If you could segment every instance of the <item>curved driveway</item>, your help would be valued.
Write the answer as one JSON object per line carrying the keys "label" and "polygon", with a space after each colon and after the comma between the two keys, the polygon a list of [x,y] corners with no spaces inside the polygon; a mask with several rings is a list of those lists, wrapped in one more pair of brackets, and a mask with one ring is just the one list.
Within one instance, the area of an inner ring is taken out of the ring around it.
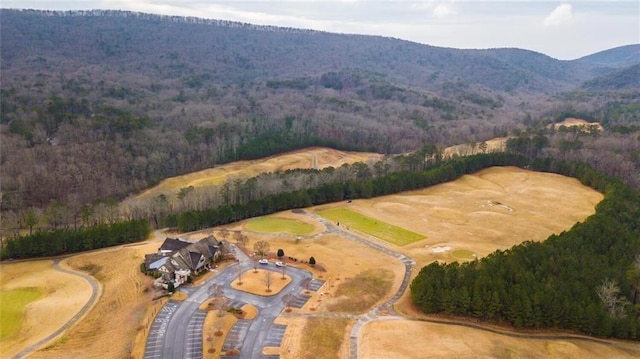
{"label": "curved driveway", "polygon": [[[287,267],[286,272],[293,280],[281,292],[274,296],[264,297],[236,290],[229,285],[237,276],[239,266],[244,266],[243,270],[251,268],[253,264],[252,260],[236,247],[231,247],[239,262],[227,267],[199,287],[181,287],[180,290],[188,294],[188,298],[182,302],[170,302],[174,308],[171,315],[160,319],[166,322],[162,330],[157,330],[150,335],[147,341],[147,347],[144,358],[156,358],[149,350],[151,344],[158,348],[162,358],[202,358],[202,353],[193,353],[189,349],[190,341],[195,339],[190,333],[193,328],[188,327],[197,315],[200,304],[209,299],[208,288],[211,284],[219,284],[223,285],[225,297],[231,300],[251,304],[257,307],[258,313],[249,326],[239,348],[239,358],[262,358],[262,350],[267,340],[267,334],[271,331],[274,320],[284,308],[282,297],[289,293],[297,293],[301,291],[303,281],[312,279],[311,273],[302,269]],[[261,267],[275,272],[281,272],[278,268],[271,266],[265,267]]]}

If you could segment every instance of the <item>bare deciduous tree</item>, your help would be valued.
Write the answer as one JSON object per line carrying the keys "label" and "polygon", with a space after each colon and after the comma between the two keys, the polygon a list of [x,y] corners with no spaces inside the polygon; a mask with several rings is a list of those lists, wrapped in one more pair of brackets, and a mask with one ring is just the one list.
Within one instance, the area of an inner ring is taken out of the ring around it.
{"label": "bare deciduous tree", "polygon": [[213,302],[214,308],[218,311],[217,314],[219,318],[222,314],[222,310],[224,306],[224,290],[222,285],[218,284],[211,284],[208,288],[208,292],[209,296],[213,299],[212,304]]}
{"label": "bare deciduous tree", "polygon": [[243,284],[242,279],[242,275],[244,270],[242,266],[239,263],[237,267],[238,269],[237,277],[238,279],[238,285],[242,285]]}
{"label": "bare deciduous tree", "polygon": [[270,248],[270,246],[268,242],[264,241],[259,241],[255,243],[253,248],[256,253],[262,256],[265,256],[269,250]]}
{"label": "bare deciduous tree", "polygon": [[267,290],[267,292],[269,292],[271,291],[270,287],[272,283],[272,272],[268,270],[266,270],[265,273],[264,282],[266,286]]}
{"label": "bare deciduous tree", "polygon": [[620,289],[617,283],[613,280],[605,279],[601,285],[596,290],[598,296],[602,301],[609,314],[612,318],[621,319],[626,316],[625,307],[629,302],[626,298],[620,295]]}
{"label": "bare deciduous tree", "polygon": [[237,244],[244,246],[248,243],[248,237],[244,234],[239,231],[234,233],[234,240],[235,240]]}

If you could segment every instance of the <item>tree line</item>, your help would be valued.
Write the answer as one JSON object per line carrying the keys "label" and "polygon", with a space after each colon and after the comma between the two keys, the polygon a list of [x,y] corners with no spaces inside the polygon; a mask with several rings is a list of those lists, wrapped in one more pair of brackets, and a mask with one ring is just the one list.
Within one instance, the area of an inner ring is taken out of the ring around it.
{"label": "tree line", "polygon": [[432,263],[422,269],[411,285],[411,295],[414,302],[425,313],[470,317],[515,327],[532,329],[551,328],[568,330],[597,336],[636,340],[640,339],[640,194],[617,180],[607,177],[585,165],[546,158],[532,161],[530,168],[540,171],[549,171],[578,178],[582,183],[605,193],[605,199],[596,206],[596,213],[570,230],[551,236],[544,242],[526,242],[504,251],[499,250],[482,259],[464,263]]}
{"label": "tree line", "polygon": [[273,194],[243,203],[238,203],[200,210],[190,210],[174,215],[167,216],[164,220],[164,225],[175,226],[181,231],[186,232],[226,224],[253,217],[265,215],[289,209],[301,208],[345,200],[361,198],[369,198],[427,187],[453,180],[465,174],[472,173],[491,166],[525,166],[526,158],[518,154],[500,153],[491,154],[480,154],[441,162],[424,171],[406,171],[393,172],[380,177],[359,180],[355,179],[342,182],[326,184],[317,187]]}
{"label": "tree line", "polygon": [[[540,243],[526,242],[505,251],[497,251],[483,259],[461,264],[433,263],[423,268],[411,285],[411,297],[419,308],[428,313],[473,317],[519,328],[559,328],[593,335],[638,340],[640,294],[640,194],[618,180],[605,176],[585,164],[546,158],[529,159],[521,154],[509,153],[490,153],[438,161],[425,170],[415,170],[414,166],[408,166],[411,170],[392,172],[376,177],[365,175],[342,181],[294,191],[270,194],[264,197],[201,210],[190,210],[162,217],[161,224],[176,227],[183,232],[231,223],[247,218],[269,214],[284,210],[358,198],[368,198],[421,188],[453,180],[463,175],[493,166],[517,166],[539,171],[548,171],[577,178],[584,184],[605,193],[605,198],[596,208],[596,214],[569,230]],[[8,241],[2,250],[2,258],[21,258],[50,256],[99,248],[142,240],[148,236],[151,228],[147,219],[136,220],[45,232],[41,231]]]}
{"label": "tree line", "polygon": [[140,241],[146,239],[152,230],[147,219],[138,219],[110,224],[101,224],[75,229],[61,229],[50,231],[37,231],[29,235],[17,237],[6,241],[0,252],[0,259],[15,258],[25,258],[46,257],[79,252]]}

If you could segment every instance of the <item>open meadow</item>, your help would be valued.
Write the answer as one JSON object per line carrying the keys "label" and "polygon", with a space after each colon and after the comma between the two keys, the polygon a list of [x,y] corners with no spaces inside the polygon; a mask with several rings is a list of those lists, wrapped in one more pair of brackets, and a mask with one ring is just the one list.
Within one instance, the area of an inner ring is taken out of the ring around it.
{"label": "open meadow", "polygon": [[345,208],[422,235],[426,238],[394,249],[417,261],[418,269],[434,260],[449,261],[482,257],[498,249],[504,250],[527,240],[539,241],[544,240],[550,235],[567,229],[595,212],[595,206],[604,196],[574,179],[554,174],[529,171],[513,167],[495,167],[464,176],[457,180],[423,189],[370,199],[363,199],[319,206],[310,210],[321,214],[329,209]]}
{"label": "open meadow", "polygon": [[[598,343],[582,340],[556,340],[529,338],[518,338],[460,326],[431,323],[409,320],[392,320],[374,321],[366,324],[359,341],[360,350],[366,354],[365,358],[382,359],[395,357],[408,359],[431,358],[445,359],[452,358],[505,359],[509,358],[534,359],[605,358],[628,359],[637,358],[640,353],[640,346],[621,342],[620,347],[610,345],[605,342]],[[411,333],[409,339],[407,333]]]}
{"label": "open meadow", "polygon": [[[270,247],[268,257],[273,262],[277,249],[284,249],[286,265],[307,269],[324,284],[316,291],[305,291],[310,298],[302,308],[291,308],[276,318],[276,323],[288,325],[281,347],[268,348],[264,354],[276,354],[283,358],[346,357],[349,351],[349,335],[358,317],[392,297],[400,287],[406,268],[400,260],[363,243],[369,240],[417,261],[411,277],[415,276],[421,267],[433,261],[463,261],[485,256],[497,249],[505,249],[527,240],[539,241],[567,229],[595,212],[594,207],[604,196],[573,179],[549,173],[539,173],[511,167],[495,167],[486,169],[451,182],[424,189],[376,198],[340,202],[294,211],[287,211],[180,236],[193,240],[212,234],[234,243],[234,231],[247,235],[246,252],[252,253],[256,241],[267,241]],[[155,252],[162,239],[153,239],[143,243],[106,249],[72,256],[63,262],[69,267],[92,275],[101,285],[102,293],[97,302],[84,318],[51,343],[31,356],[35,358],[141,358],[148,325],[162,303],[152,299],[157,294],[151,289],[151,278],[141,275],[139,268],[145,254]],[[471,357],[475,358],[528,357],[574,358],[588,354],[592,357],[632,357],[640,352],[640,346],[625,342],[626,348],[603,345],[586,341],[514,338],[477,329],[418,321],[410,318],[427,318],[416,311],[406,292],[394,306],[395,311],[409,319],[374,320],[363,326],[359,333],[358,357]],[[34,293],[34,300],[25,306],[21,329],[15,334],[4,339],[2,357],[9,357],[57,329],[86,303],[91,291],[89,285],[80,278],[52,270],[52,260],[1,264],[1,289],[4,294],[22,288]],[[329,212],[339,216],[330,218],[328,228],[320,218]],[[63,311],[50,316],[51,307],[67,309],[66,317]],[[318,337],[322,338],[323,353],[317,352]],[[392,231],[381,231],[380,225],[394,227]],[[392,319],[383,311],[378,319]],[[317,261],[314,267],[308,263],[312,256]],[[357,224],[373,221],[373,225],[363,226]]]}
{"label": "open meadow", "polygon": [[377,161],[383,158],[381,154],[373,153],[340,151],[328,148],[315,147],[272,156],[257,160],[238,161],[191,173],[166,179],[156,186],[144,191],[131,199],[125,201],[131,200],[135,201],[156,196],[165,193],[174,193],[185,187],[204,187],[214,185],[219,186],[229,180],[238,179],[246,179],[265,173],[284,171],[291,169],[322,169],[328,167],[333,167],[337,168],[346,163],[349,164],[357,162]]}

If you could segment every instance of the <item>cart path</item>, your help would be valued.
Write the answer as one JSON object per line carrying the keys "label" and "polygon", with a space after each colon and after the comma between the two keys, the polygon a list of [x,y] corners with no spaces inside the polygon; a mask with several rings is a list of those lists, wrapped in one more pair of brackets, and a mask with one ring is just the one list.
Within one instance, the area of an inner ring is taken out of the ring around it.
{"label": "cart path", "polygon": [[38,342],[29,346],[17,354],[14,358],[22,358],[53,340],[65,332],[77,323],[97,302],[102,292],[102,288],[99,282],[93,277],[83,272],[79,271],[71,270],[60,267],[60,262],[79,254],[74,254],[53,259],[53,263],[52,268],[57,271],[79,277],[86,281],[91,287],[92,293],[86,304],[69,320],[51,334]]}

